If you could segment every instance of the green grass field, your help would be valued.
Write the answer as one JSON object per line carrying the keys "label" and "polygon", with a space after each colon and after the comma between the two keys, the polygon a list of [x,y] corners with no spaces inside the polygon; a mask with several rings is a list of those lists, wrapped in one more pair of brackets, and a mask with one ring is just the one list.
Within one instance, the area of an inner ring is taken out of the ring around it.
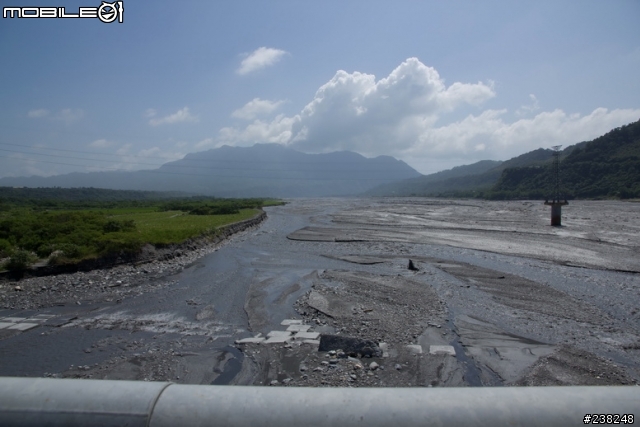
{"label": "green grass field", "polygon": [[193,215],[180,211],[171,211],[159,212],[141,210],[137,212],[130,208],[129,212],[119,212],[103,211],[108,218],[122,221],[133,220],[137,230],[127,233],[135,233],[137,237],[146,243],[150,243],[154,245],[164,245],[174,243],[180,243],[190,238],[210,233],[222,226],[249,219],[258,215],[259,211],[255,209],[241,209],[238,214],[224,215]]}
{"label": "green grass field", "polygon": [[50,203],[32,199],[5,204],[0,211],[0,258],[1,262],[0,269],[23,270],[38,260],[54,264],[73,264],[88,259],[138,254],[145,244],[160,246],[179,244],[190,238],[214,234],[220,227],[252,218],[258,215],[261,207],[282,204],[281,201],[270,199],[185,199],[146,201],[144,206],[132,206],[131,201],[111,202],[95,202],[93,206],[79,206],[80,202],[58,202],[55,208],[50,207]]}

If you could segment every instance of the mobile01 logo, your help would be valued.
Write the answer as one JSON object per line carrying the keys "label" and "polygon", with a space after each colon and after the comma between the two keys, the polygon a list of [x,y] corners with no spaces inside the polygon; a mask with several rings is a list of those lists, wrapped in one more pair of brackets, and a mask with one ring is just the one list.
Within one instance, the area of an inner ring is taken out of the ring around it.
{"label": "mobile01 logo", "polygon": [[110,3],[103,1],[99,7],[80,7],[77,13],[67,13],[65,7],[3,7],[3,18],[97,18],[104,23],[111,23],[117,21],[123,24],[123,1],[117,1]]}

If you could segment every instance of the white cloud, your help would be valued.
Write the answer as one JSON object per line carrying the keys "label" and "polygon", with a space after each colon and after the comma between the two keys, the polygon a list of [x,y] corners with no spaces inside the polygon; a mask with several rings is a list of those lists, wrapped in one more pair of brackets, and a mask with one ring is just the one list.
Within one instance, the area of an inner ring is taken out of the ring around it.
{"label": "white cloud", "polygon": [[[247,126],[221,128],[217,139],[219,144],[246,145],[262,142],[278,142],[306,152],[326,152],[340,150],[352,150],[368,156],[387,154],[402,159],[423,172],[433,172],[464,163],[470,163],[484,159],[506,159],[535,149],[559,144],[568,145],[597,137],[616,127],[638,120],[640,116],[640,109],[622,109],[610,110],[599,108],[585,115],[567,113],[561,110],[538,112],[534,117],[523,117],[513,122],[507,121],[507,109],[480,109],[483,103],[496,96],[493,83],[471,83],[457,82],[447,85],[434,68],[425,65],[415,58],[408,58],[387,76],[378,80],[372,74],[338,71],[332,79],[320,87],[311,101],[296,115],[288,117],[281,114],[270,120],[256,119]],[[479,111],[453,123],[450,115],[466,105],[476,107]],[[534,114],[540,107],[534,94],[529,96],[531,103],[518,109],[521,113]]]}
{"label": "white cloud", "polygon": [[259,120],[255,121],[243,129],[239,129],[231,127],[222,128],[219,132],[218,145],[228,144],[229,145],[245,145],[262,142],[268,142],[286,144],[291,140],[291,130],[293,123],[297,120],[297,116],[293,117],[286,117],[283,115],[279,115],[270,122]]}
{"label": "white cloud", "polygon": [[67,108],[61,110],[53,115],[52,116],[50,111],[46,109],[39,109],[31,110],[26,114],[30,118],[40,118],[49,117],[52,119],[65,122],[66,124],[70,124],[80,119],[84,116],[84,111],[81,109],[77,109]]}
{"label": "white cloud", "polygon": [[207,148],[213,148],[217,145],[213,138],[206,138],[202,140],[195,144],[194,148],[198,149]]}
{"label": "white cloud", "polygon": [[155,117],[157,115],[157,111],[151,107],[144,112],[144,117],[149,118]]}
{"label": "white cloud", "polygon": [[27,114],[29,118],[40,118],[48,116],[50,112],[48,110],[44,109],[35,109],[37,110],[32,110],[27,113],[29,114]]}
{"label": "white cloud", "polygon": [[130,150],[132,146],[131,144],[125,144],[121,146],[116,152],[117,155],[123,156],[129,153]]}
{"label": "white cloud", "polygon": [[99,139],[90,143],[89,146],[95,148],[105,148],[110,146],[114,144],[113,143],[105,139]]}
{"label": "white cloud", "polygon": [[539,104],[537,97],[533,94],[530,94],[529,97],[531,101],[531,104],[527,105],[522,105],[517,111],[516,109],[516,114],[520,116],[530,113],[534,112],[540,109]]}
{"label": "white cloud", "polygon": [[77,109],[65,108],[55,115],[55,119],[65,122],[66,124],[70,124],[81,119],[84,115],[84,111],[81,109]]}
{"label": "white cloud", "polygon": [[507,110],[487,110],[476,116],[471,115],[462,120],[443,126],[426,129],[421,133],[417,143],[397,155],[420,169],[421,164],[427,165],[430,160],[455,157],[459,163],[470,163],[484,159],[500,159],[505,160],[532,150],[559,145],[567,146],[583,141],[591,140],[617,127],[638,120],[640,116],[640,109],[618,109],[610,111],[604,108],[597,108],[588,115],[568,114],[559,109],[549,112],[542,112],[531,118],[523,118],[511,123],[506,122],[503,118]]}
{"label": "white cloud", "polygon": [[279,61],[287,52],[283,50],[264,47],[260,47],[253,52],[247,55],[246,59],[243,59],[237,71],[238,74],[243,75],[253,72],[272,65]]}
{"label": "white cloud", "polygon": [[[185,122],[196,122],[199,120],[198,117],[191,114],[188,107],[183,107],[185,108],[179,110],[175,113],[161,118],[151,118],[148,123],[153,126],[156,126],[164,124],[171,124]],[[156,111],[151,109],[152,110],[147,110],[147,114],[151,114],[155,117]]]}
{"label": "white cloud", "polygon": [[232,117],[247,120],[251,120],[259,116],[268,115],[277,109],[284,101],[275,101],[263,100],[259,98],[255,98],[241,108],[236,110],[232,113]]}

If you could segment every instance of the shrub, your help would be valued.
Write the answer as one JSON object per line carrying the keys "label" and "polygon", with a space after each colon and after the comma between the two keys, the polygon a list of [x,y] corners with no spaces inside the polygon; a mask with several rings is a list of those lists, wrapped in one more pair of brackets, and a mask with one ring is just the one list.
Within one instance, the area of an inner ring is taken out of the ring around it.
{"label": "shrub", "polygon": [[106,233],[112,232],[129,231],[134,231],[136,228],[134,220],[125,220],[121,221],[117,220],[108,220],[103,227],[103,231]]}
{"label": "shrub", "polygon": [[36,261],[37,257],[32,252],[21,249],[18,249],[13,251],[9,260],[5,265],[5,268],[10,271],[23,271],[27,269],[32,263]]}
{"label": "shrub", "polygon": [[9,255],[11,250],[11,245],[9,241],[5,239],[0,239],[0,258],[5,257]]}

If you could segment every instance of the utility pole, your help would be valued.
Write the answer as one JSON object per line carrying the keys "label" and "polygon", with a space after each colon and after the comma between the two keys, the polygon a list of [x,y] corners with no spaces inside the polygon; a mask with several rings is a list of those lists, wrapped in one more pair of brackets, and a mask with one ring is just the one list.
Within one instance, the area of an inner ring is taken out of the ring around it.
{"label": "utility pole", "polygon": [[551,206],[551,226],[561,226],[561,207],[564,205],[568,205],[568,201],[566,199],[562,200],[560,198],[560,183],[559,162],[559,158],[561,145],[551,147],[554,151],[553,155],[554,157],[552,170],[555,176],[555,180],[554,193],[552,201],[546,200],[544,204]]}

